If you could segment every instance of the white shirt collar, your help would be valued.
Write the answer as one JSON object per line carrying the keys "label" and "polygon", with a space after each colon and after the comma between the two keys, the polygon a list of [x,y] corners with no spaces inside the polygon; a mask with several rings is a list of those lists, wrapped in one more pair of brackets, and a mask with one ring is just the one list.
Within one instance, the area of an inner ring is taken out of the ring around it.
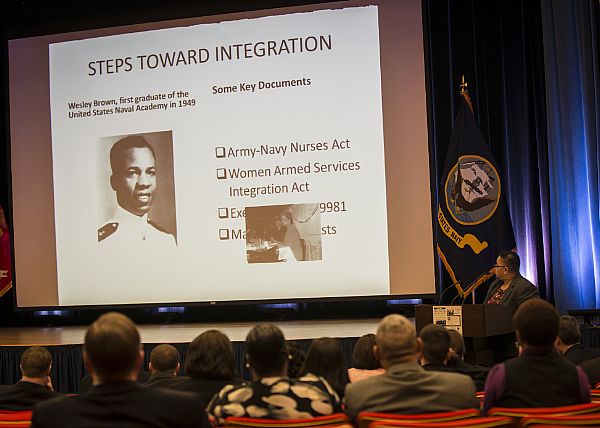
{"label": "white shirt collar", "polygon": [[128,211],[121,207],[122,206],[117,205],[114,217],[114,221],[120,224],[147,224],[148,220],[147,219],[147,213],[142,216],[138,216]]}

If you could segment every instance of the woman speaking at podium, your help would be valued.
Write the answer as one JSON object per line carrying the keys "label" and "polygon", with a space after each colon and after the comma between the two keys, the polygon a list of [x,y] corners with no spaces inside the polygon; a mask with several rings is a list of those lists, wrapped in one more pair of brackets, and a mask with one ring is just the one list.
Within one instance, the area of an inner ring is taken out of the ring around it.
{"label": "woman speaking at podium", "polygon": [[485,303],[490,304],[498,304],[508,306],[512,308],[514,312],[519,305],[528,299],[540,297],[538,290],[530,281],[520,275],[520,259],[517,253],[513,251],[506,251],[501,253],[497,259],[493,269],[496,279],[491,283],[485,298]]}

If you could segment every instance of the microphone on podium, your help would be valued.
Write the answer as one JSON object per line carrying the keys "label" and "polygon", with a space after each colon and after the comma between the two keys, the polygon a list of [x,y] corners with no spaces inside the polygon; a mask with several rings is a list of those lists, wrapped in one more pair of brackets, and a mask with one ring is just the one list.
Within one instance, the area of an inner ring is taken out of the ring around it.
{"label": "microphone on podium", "polygon": [[[460,285],[461,280],[458,280],[452,284],[445,289],[440,296],[438,303],[440,306],[442,303],[442,299],[446,292],[451,289],[455,288],[458,292],[458,295],[462,295],[463,291],[462,287]],[[454,302],[454,299],[451,301]]]}
{"label": "microphone on podium", "polygon": [[[495,274],[490,272],[494,267],[493,265],[492,267],[484,271],[473,281],[469,285],[463,292],[461,297],[463,297],[462,303],[463,305],[469,295],[470,294],[474,293],[477,288],[483,283],[490,279]],[[472,303],[475,304],[475,299],[473,294],[472,299]]]}

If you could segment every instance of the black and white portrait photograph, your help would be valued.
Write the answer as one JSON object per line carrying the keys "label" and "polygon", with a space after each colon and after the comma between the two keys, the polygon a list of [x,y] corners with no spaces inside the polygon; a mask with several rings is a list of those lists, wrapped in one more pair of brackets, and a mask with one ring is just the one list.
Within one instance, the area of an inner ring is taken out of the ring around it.
{"label": "black and white portrait photograph", "polygon": [[98,142],[98,173],[97,177],[99,213],[98,244],[105,246],[133,246],[141,248],[167,248],[176,246],[176,226],[175,197],[173,171],[173,144],[171,131],[101,137]]}

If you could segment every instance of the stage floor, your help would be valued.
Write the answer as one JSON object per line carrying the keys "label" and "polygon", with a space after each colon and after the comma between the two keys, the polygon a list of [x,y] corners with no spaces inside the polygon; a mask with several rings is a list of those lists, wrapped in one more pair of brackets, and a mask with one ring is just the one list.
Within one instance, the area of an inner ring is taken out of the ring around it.
{"label": "stage floor", "polygon": [[[141,336],[142,343],[189,343],[202,332],[211,329],[216,329],[222,331],[233,341],[244,341],[249,330],[258,323],[254,322],[245,322],[243,323],[213,323],[177,324],[151,324],[138,326]],[[375,333],[379,319],[354,319],[352,320],[322,320],[273,322],[282,329],[287,340],[297,340],[330,337],[342,338],[347,337],[358,337],[370,333]],[[12,328],[0,328],[0,346],[30,346],[34,345],[49,346],[82,344],[87,326],[68,326],[70,327]]]}

